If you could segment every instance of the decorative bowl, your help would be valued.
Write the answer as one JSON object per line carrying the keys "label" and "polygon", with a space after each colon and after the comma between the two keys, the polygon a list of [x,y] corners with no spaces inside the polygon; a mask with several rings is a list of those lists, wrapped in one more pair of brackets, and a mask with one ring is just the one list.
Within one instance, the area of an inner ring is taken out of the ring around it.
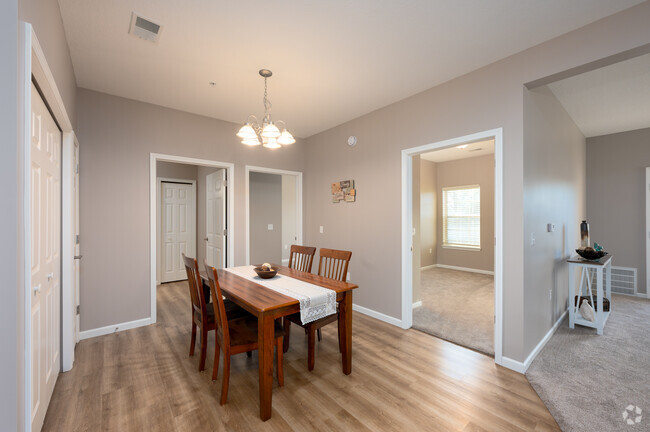
{"label": "decorative bowl", "polygon": [[597,251],[592,248],[588,247],[590,248],[582,248],[576,249],[576,252],[583,258],[589,260],[597,260],[601,258],[606,255],[607,255],[607,252],[601,251]]}
{"label": "decorative bowl", "polygon": [[260,278],[264,279],[268,279],[273,278],[277,273],[278,269],[279,268],[274,266],[269,270],[265,270],[260,266],[255,266],[254,270]]}

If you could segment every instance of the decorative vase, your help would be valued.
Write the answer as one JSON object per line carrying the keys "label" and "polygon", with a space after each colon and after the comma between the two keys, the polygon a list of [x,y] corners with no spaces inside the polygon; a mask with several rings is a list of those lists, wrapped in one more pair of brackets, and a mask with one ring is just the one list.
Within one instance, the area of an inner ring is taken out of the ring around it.
{"label": "decorative vase", "polygon": [[589,229],[589,225],[586,221],[584,219],[580,225],[581,241],[581,248],[590,247],[591,243],[590,242]]}

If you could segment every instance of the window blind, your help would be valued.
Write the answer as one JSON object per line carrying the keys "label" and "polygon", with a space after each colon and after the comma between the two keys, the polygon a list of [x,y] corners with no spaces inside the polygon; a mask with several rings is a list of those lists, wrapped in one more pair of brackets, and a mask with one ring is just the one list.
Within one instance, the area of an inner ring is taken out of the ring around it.
{"label": "window blind", "polygon": [[480,185],[465,186],[448,188],[442,188],[443,228],[443,246],[475,248],[480,248]]}

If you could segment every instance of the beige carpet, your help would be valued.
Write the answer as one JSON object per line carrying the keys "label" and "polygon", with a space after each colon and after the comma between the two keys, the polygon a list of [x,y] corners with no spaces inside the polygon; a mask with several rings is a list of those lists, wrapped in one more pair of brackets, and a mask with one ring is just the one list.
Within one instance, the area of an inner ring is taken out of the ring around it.
{"label": "beige carpet", "polygon": [[493,276],[440,268],[434,268],[421,271],[421,298],[423,305],[413,310],[413,328],[422,331],[463,346],[494,356],[494,328],[493,324],[494,306],[494,289]]}
{"label": "beige carpet", "polygon": [[650,300],[614,294],[612,312],[604,329],[604,335],[598,336],[595,329],[576,325],[574,330],[569,329],[567,317],[528,370],[526,376],[564,432],[621,431],[650,431]]}

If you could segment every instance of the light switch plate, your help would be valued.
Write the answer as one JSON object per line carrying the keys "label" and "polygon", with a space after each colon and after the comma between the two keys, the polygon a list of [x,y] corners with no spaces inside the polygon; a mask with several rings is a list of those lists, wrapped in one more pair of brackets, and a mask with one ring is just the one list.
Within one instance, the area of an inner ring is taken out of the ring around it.
{"label": "light switch plate", "polygon": [[274,229],[273,224],[268,224],[268,230],[270,231]]}
{"label": "light switch plate", "polygon": [[322,226],[320,226],[320,233],[323,233],[324,231],[324,227]]}

